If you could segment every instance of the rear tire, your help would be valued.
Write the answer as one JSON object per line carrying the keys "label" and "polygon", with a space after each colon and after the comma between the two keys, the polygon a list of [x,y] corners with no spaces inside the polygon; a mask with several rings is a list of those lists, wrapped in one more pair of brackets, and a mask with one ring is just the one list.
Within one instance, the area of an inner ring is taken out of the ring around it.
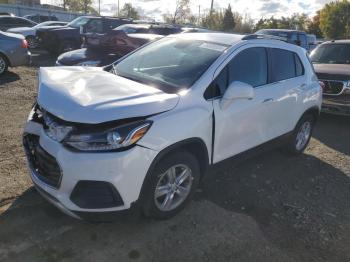
{"label": "rear tire", "polygon": [[197,159],[190,153],[186,151],[181,151],[168,155],[160,161],[151,172],[148,180],[146,181],[145,188],[142,200],[142,208],[145,216],[157,219],[167,219],[172,217],[183,209],[190,200],[195,192],[200,180],[200,169]]}
{"label": "rear tire", "polygon": [[7,72],[9,64],[7,59],[4,55],[0,54],[0,75],[5,74],[3,73]]}
{"label": "rear tire", "polygon": [[291,154],[292,155],[300,155],[305,150],[308,145],[311,138],[315,122],[315,120],[313,116],[309,114],[307,114],[302,117],[297,124],[289,141],[287,144],[286,149],[287,153]]}

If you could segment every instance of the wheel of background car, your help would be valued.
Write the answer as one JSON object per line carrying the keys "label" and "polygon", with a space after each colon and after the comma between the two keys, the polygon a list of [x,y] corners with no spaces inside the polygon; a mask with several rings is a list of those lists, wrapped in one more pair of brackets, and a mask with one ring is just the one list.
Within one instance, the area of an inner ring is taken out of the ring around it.
{"label": "wheel of background car", "polygon": [[28,36],[27,38],[26,36],[27,43],[28,41],[28,46],[30,49],[34,49],[38,47],[38,43],[35,37],[33,36]]}
{"label": "wheel of background car", "polygon": [[8,62],[6,58],[6,57],[1,54],[0,55],[0,75],[1,75],[7,71],[8,67]]}
{"label": "wheel of background car", "polygon": [[302,117],[299,121],[287,145],[287,150],[290,154],[297,155],[302,153],[308,145],[309,142],[311,138],[314,125],[315,121],[314,117],[310,114],[307,114]]}
{"label": "wheel of background car", "polygon": [[141,200],[143,204],[144,215],[158,219],[166,219],[172,217],[184,208],[184,207],[192,197],[198,185],[200,176],[200,171],[198,161],[192,154],[185,151],[180,151],[166,156],[160,161],[158,163],[152,171],[146,185],[144,199]]}

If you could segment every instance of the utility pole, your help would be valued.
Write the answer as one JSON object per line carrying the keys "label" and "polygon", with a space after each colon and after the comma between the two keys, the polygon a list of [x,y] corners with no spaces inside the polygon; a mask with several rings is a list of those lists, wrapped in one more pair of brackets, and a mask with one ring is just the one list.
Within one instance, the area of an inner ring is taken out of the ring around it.
{"label": "utility pole", "polygon": [[210,15],[211,17],[213,10],[214,0],[211,0],[211,4]]}
{"label": "utility pole", "polygon": [[201,9],[201,5],[199,5],[198,8],[199,8],[198,11],[198,25],[200,25]]}
{"label": "utility pole", "polygon": [[120,0],[118,0],[118,12],[117,13],[119,18],[120,16]]}
{"label": "utility pole", "polygon": [[98,0],[99,8],[99,14],[101,17],[100,8],[100,0]]}

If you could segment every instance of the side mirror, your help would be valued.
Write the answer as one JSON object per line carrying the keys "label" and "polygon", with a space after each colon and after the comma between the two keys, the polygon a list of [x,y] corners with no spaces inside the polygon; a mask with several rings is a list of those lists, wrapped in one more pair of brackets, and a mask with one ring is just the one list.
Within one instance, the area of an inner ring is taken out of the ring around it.
{"label": "side mirror", "polygon": [[254,95],[254,88],[250,85],[249,84],[238,81],[233,81],[228,87],[224,94],[224,95],[220,101],[220,107],[221,109],[225,109],[235,100],[241,99],[245,99],[248,100],[253,99]]}

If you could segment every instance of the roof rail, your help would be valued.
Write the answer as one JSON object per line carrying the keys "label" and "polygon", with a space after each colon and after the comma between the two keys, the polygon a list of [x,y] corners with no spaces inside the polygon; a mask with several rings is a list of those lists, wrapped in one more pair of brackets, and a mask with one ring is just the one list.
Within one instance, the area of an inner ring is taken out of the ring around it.
{"label": "roof rail", "polygon": [[250,34],[245,36],[241,39],[244,40],[251,40],[262,39],[277,40],[287,42],[287,38],[277,36],[262,34]]}

